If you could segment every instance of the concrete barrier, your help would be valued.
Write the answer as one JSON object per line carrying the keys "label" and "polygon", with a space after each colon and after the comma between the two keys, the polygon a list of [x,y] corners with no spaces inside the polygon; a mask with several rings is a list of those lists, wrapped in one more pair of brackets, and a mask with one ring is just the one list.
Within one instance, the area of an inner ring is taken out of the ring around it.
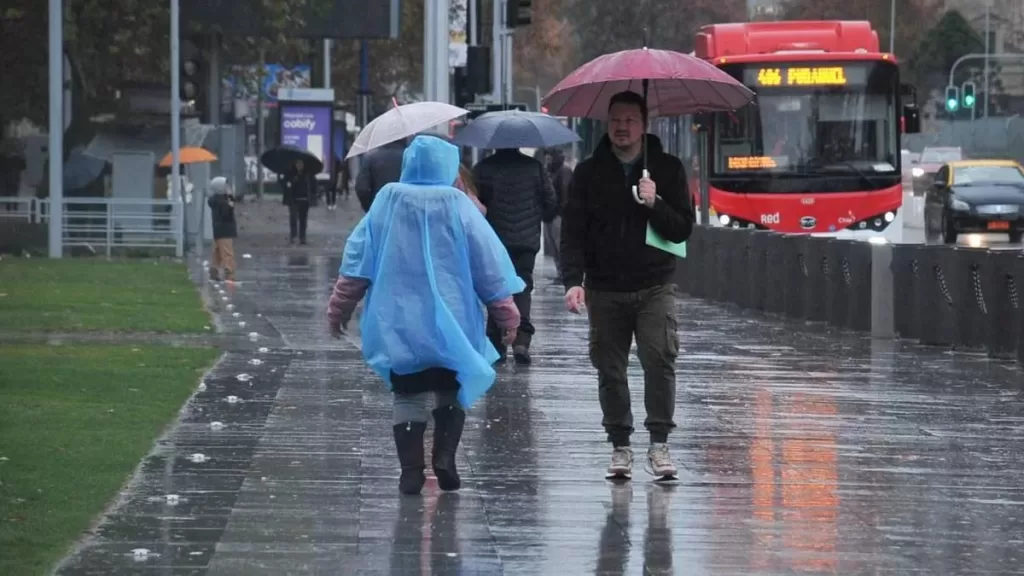
{"label": "concrete barrier", "polygon": [[1021,252],[948,246],[876,244],[855,240],[779,234],[763,231],[699,226],[688,244],[688,258],[678,262],[676,279],[682,293],[773,314],[871,334],[883,338],[894,337],[915,340],[923,344],[986,352],[993,357],[1024,361],[1024,322],[1021,318],[1021,289],[1024,285],[1024,256]]}

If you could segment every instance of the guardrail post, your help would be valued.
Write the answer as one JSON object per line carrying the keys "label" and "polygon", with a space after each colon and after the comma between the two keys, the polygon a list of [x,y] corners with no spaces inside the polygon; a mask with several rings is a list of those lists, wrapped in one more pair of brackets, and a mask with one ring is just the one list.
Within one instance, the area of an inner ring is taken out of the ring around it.
{"label": "guardrail post", "polygon": [[710,237],[713,241],[713,249],[711,253],[714,260],[714,264],[709,272],[709,281],[705,286],[705,298],[717,301],[728,301],[727,297],[734,275],[733,259],[735,255],[735,243],[736,237],[731,229],[712,227],[708,229],[711,233]]}
{"label": "guardrail post", "polygon": [[829,325],[841,328],[846,327],[846,320],[848,315],[849,297],[849,292],[842,264],[845,262],[848,270],[848,260],[847,256],[850,241],[833,239],[828,241],[826,248],[827,268],[825,282],[825,299],[826,319]]}
{"label": "guardrail post", "polygon": [[917,333],[921,343],[926,345],[951,346],[955,332],[955,316],[954,303],[947,279],[947,273],[949,268],[948,255],[953,249],[943,246],[928,246],[921,249],[915,295],[918,305],[917,313],[918,325]]}
{"label": "guardrail post", "polygon": [[114,204],[111,202],[107,202],[106,207],[106,255],[109,259],[112,255],[112,247],[114,240],[114,225],[113,221],[114,217]]}
{"label": "guardrail post", "polygon": [[765,245],[765,275],[760,281],[764,295],[764,310],[769,313],[780,314],[785,313],[785,289],[788,279],[786,248],[786,236],[775,233],[769,233],[764,237]]}
{"label": "guardrail post", "polygon": [[176,239],[175,251],[176,257],[181,258],[184,254],[184,213],[182,200],[178,199],[172,206],[173,218],[172,226],[174,226]]}
{"label": "guardrail post", "polygon": [[870,310],[870,329],[872,338],[892,338],[896,336],[896,316],[894,308],[896,293],[909,293],[908,284],[897,285],[894,270],[894,247],[888,243],[884,245],[869,245],[870,255],[871,295]]}
{"label": "guardrail post", "polygon": [[765,283],[767,274],[767,238],[773,233],[755,230],[748,233],[748,237],[746,242],[748,258],[746,270],[741,277],[746,279],[745,290],[747,297],[747,303],[746,307],[754,310],[763,311],[765,307],[766,293]]}
{"label": "guardrail post", "polygon": [[785,289],[785,313],[789,318],[802,319],[806,317],[807,269],[806,255],[809,236],[784,236],[784,245],[786,264],[786,275],[784,279]]}
{"label": "guardrail post", "polygon": [[807,274],[805,296],[805,318],[809,321],[823,322],[828,320],[826,307],[828,274],[830,270],[830,264],[827,254],[827,245],[830,239],[817,237],[808,237],[805,246],[805,263]]}
{"label": "guardrail post", "polygon": [[1016,358],[1020,328],[1020,304],[1018,288],[1023,277],[1019,274],[1024,270],[1024,263],[1019,253],[1014,251],[990,251],[988,255],[988,280],[989,292],[986,337],[986,347],[991,358],[1010,359]]}
{"label": "guardrail post", "polygon": [[990,293],[988,285],[989,274],[987,268],[988,263],[987,250],[964,248],[956,248],[948,255],[952,262],[950,273],[946,275],[954,302],[955,320],[955,330],[954,347],[965,349],[983,349],[986,343],[987,317],[990,313],[989,307]]}
{"label": "guardrail post", "polygon": [[890,272],[894,288],[892,298],[893,305],[894,327],[895,332],[899,337],[911,339],[920,337],[917,331],[919,324],[916,314],[918,307],[916,296],[919,271],[919,258],[921,247],[916,245],[896,245],[891,248],[891,263]]}

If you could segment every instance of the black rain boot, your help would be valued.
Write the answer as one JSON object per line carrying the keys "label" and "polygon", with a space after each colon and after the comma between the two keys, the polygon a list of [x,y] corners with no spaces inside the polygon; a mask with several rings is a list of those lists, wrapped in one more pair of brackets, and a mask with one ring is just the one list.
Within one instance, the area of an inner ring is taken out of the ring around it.
{"label": "black rain boot", "polygon": [[434,409],[433,414],[435,424],[433,445],[432,464],[440,488],[445,491],[455,491],[461,487],[461,481],[456,469],[456,454],[464,427],[466,414],[459,406],[450,405]]}
{"label": "black rain boot", "polygon": [[427,423],[415,422],[408,422],[394,425],[393,429],[396,447],[401,467],[401,475],[399,485],[399,489],[403,494],[416,495],[420,493],[426,480],[424,472],[425,468],[424,437]]}

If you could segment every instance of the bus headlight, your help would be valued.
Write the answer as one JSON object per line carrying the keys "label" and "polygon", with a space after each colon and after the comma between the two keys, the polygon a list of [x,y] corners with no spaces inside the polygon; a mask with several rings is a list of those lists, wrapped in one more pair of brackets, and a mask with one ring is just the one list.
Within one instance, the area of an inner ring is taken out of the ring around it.
{"label": "bus headlight", "polygon": [[889,223],[893,222],[896,216],[894,212],[885,212],[884,217],[885,221]]}
{"label": "bus headlight", "polygon": [[729,216],[725,214],[720,214],[719,219],[720,223],[724,226],[728,226],[730,224],[731,220]]}

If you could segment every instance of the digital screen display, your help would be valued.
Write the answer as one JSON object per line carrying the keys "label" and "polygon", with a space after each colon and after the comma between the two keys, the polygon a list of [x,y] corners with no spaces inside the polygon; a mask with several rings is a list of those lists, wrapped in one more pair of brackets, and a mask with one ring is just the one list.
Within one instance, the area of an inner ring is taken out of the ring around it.
{"label": "digital screen display", "polygon": [[823,66],[819,67],[801,66],[788,67],[770,66],[755,67],[747,67],[744,71],[744,83],[749,86],[762,87],[801,87],[862,86],[866,84],[867,78],[867,69],[862,66]]}
{"label": "digital screen display", "polygon": [[732,170],[752,170],[776,168],[778,164],[774,158],[763,156],[735,156],[727,158],[727,169]]}

